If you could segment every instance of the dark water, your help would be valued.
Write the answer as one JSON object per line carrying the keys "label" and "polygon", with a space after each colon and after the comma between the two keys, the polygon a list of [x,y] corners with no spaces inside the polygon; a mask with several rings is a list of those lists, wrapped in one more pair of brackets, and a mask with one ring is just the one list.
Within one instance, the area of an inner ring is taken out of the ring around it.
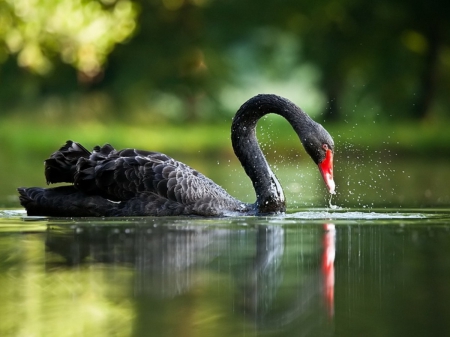
{"label": "dark water", "polygon": [[213,219],[191,218],[61,219],[30,218],[18,211],[0,211],[0,336],[286,336],[450,336],[450,209],[385,210],[327,209],[308,209],[275,218],[235,218]]}

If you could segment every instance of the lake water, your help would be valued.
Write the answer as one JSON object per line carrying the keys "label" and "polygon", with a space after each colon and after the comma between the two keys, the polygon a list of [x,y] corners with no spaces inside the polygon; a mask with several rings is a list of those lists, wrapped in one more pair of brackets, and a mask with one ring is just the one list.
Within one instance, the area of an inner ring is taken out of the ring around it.
{"label": "lake water", "polygon": [[355,209],[302,208],[293,210],[284,217],[195,218],[51,219],[25,216],[22,210],[0,210],[0,336],[156,336],[161,337],[206,336],[450,336],[450,209]]}

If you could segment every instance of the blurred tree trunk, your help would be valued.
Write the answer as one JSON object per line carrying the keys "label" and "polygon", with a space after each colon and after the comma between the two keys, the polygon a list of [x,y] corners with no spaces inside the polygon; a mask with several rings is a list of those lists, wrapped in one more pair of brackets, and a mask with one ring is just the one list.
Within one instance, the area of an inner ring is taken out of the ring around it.
{"label": "blurred tree trunk", "polygon": [[325,93],[327,100],[327,106],[326,106],[323,114],[324,120],[332,122],[341,120],[342,114],[340,104],[340,99],[342,85],[340,80],[332,79],[328,79],[323,85]]}
{"label": "blurred tree trunk", "polygon": [[188,95],[184,97],[184,105],[185,109],[184,114],[185,121],[189,123],[193,123],[198,121],[198,110],[197,112],[198,106],[198,99],[196,95]]}
{"label": "blurred tree trunk", "polygon": [[426,35],[428,44],[424,61],[424,65],[420,80],[420,84],[419,94],[415,108],[413,111],[413,118],[421,120],[426,119],[429,115],[435,92],[437,83],[438,59],[441,42],[441,35],[437,22],[435,22],[430,28]]}

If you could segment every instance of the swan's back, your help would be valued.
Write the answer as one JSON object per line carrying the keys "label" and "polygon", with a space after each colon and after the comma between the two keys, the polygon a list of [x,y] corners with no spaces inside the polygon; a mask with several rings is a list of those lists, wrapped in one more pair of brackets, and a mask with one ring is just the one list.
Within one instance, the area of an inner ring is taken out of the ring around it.
{"label": "swan's back", "polygon": [[[73,190],[61,189],[60,201],[64,206],[58,208],[67,208],[68,213],[73,213],[73,203],[79,210],[76,215],[95,216],[101,212],[100,208],[105,209],[104,215],[124,216],[129,215],[169,215],[192,214],[212,216],[245,209],[245,205],[229,195],[226,191],[211,180],[192,168],[162,153],[129,149],[117,151],[109,144],[102,147],[95,147],[92,154],[78,143],[67,141],[65,145],[55,152],[45,162],[45,170],[48,183],[72,182],[74,186]],[[57,204],[59,196],[58,189],[41,190],[20,189],[21,201],[27,209],[33,208],[38,213],[38,205],[33,205],[33,201],[43,204],[47,201]],[[48,211],[49,207],[42,205]]]}

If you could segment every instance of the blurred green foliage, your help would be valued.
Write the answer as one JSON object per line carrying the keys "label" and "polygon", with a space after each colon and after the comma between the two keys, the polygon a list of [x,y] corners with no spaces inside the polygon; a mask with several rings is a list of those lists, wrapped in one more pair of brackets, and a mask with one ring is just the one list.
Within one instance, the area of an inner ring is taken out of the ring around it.
{"label": "blurred green foliage", "polygon": [[63,62],[72,65],[87,76],[92,77],[99,73],[114,45],[126,39],[134,30],[136,23],[136,10],[134,4],[125,0],[118,1],[112,0],[95,1],[71,0],[5,0],[2,5],[2,12],[0,24],[0,35],[4,46],[1,57],[4,61],[7,53],[17,55],[17,62],[19,66],[42,75],[52,71],[52,54],[59,55]]}
{"label": "blurred green foliage", "polygon": [[289,98],[313,115],[321,113],[325,121],[366,122],[400,119],[439,121],[447,119],[450,102],[450,2],[442,0],[433,2],[397,0],[369,2],[358,0],[321,0],[317,1],[277,0],[258,1],[177,0],[4,0],[0,2],[0,114],[36,115],[55,120],[65,120],[70,113],[81,120],[114,118],[132,123],[158,123],[165,120],[183,122],[203,119],[209,121],[226,120],[249,97],[260,92],[273,92]]}

